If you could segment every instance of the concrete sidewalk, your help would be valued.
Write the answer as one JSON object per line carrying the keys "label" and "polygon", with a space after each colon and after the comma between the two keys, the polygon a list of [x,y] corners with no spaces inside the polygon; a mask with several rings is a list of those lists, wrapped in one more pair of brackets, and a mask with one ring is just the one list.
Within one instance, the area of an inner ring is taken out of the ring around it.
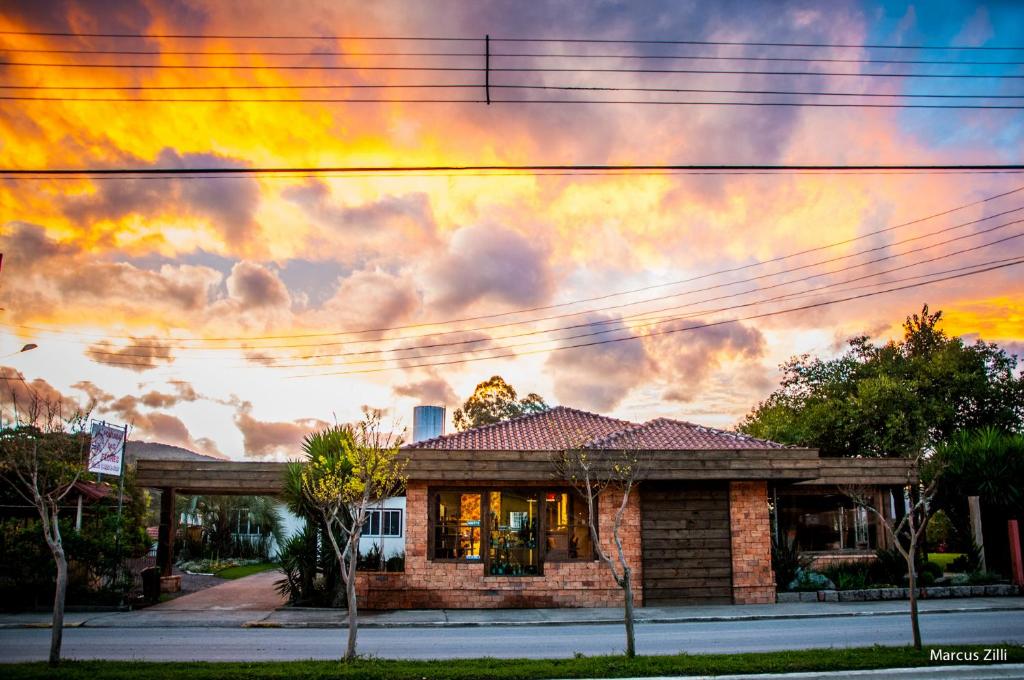
{"label": "concrete sidewalk", "polygon": [[[275,609],[193,609],[167,608],[162,605],[128,612],[70,612],[64,618],[67,627],[112,628],[171,628],[194,627],[227,628],[252,627],[283,628],[345,628],[346,611],[287,607]],[[622,610],[617,608],[582,608],[578,609],[432,610],[367,611],[360,614],[360,626],[366,628],[417,628],[586,625],[613,624],[622,622]],[[786,603],[770,605],[731,605],[639,608],[635,611],[638,624],[808,619],[841,617],[908,616],[908,603],[904,601],[880,601],[876,602],[817,603]],[[1024,611],[1024,597],[1000,597],[921,601],[919,605],[922,615],[957,612]],[[50,614],[43,612],[0,615],[0,628],[37,628],[50,626]]]}

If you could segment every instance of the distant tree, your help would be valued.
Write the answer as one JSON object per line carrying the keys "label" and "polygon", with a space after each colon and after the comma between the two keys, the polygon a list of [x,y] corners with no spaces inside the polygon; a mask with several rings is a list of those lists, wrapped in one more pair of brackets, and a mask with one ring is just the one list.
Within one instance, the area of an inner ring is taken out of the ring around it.
{"label": "distant tree", "polygon": [[56,564],[56,583],[54,599],[49,664],[55,667],[60,663],[65,603],[68,580],[68,562],[61,532],[59,515],[62,501],[85,472],[89,437],[83,430],[87,419],[80,414],[65,422],[60,416],[59,404],[48,403],[34,395],[33,402],[24,413],[28,414],[17,427],[0,430],[0,475],[17,493],[34,507],[39,515],[46,543]]}
{"label": "distant tree", "polygon": [[476,386],[473,394],[453,414],[454,427],[459,431],[490,424],[529,414],[543,412],[549,408],[542,397],[534,392],[519,400],[516,390],[501,377],[496,375]]}
{"label": "distant tree", "polygon": [[337,558],[345,588],[348,613],[348,639],[344,659],[355,659],[358,623],[357,614],[356,581],[359,540],[371,507],[398,493],[405,484],[405,460],[399,456],[400,437],[382,428],[380,411],[367,411],[363,421],[354,426],[335,426],[306,436],[303,447],[308,459],[302,472],[303,491],[310,504],[318,509],[323,519],[328,539]]}
{"label": "distant tree", "polygon": [[744,417],[737,429],[747,434],[784,443],[818,447],[823,456],[915,456],[936,446],[959,430],[992,426],[1016,433],[1024,429],[1024,379],[1016,374],[1017,359],[995,345],[979,341],[966,345],[960,338],[947,336],[940,328],[941,312],[931,313],[926,304],[920,313],[905,318],[903,339],[876,346],[866,337],[852,338],[847,353],[827,361],[807,355],[793,357],[781,367],[784,374],[780,387]]}

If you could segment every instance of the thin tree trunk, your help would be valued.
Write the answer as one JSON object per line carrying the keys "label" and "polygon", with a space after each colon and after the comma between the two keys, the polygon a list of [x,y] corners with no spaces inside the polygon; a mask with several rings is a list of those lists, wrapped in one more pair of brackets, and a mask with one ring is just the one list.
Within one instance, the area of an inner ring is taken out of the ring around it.
{"label": "thin tree trunk", "polygon": [[919,622],[917,596],[917,586],[916,569],[914,563],[914,554],[913,545],[910,552],[909,567],[909,590],[910,614],[912,626],[913,642],[914,647],[917,651],[922,649],[922,643]]}
{"label": "thin tree trunk", "polygon": [[632,573],[630,567],[625,567],[623,578],[624,602],[624,620],[626,635],[626,655],[629,659],[635,657],[634,605],[633,601],[632,578]]}
{"label": "thin tree trunk", "polygon": [[65,601],[68,578],[68,567],[66,558],[62,547],[58,545],[54,552],[57,570],[51,636],[51,643],[49,655],[49,666],[54,667],[60,664],[62,642]]}
{"label": "thin tree trunk", "polygon": [[355,592],[356,581],[355,568],[357,559],[353,558],[351,561],[351,568],[349,573],[349,577],[346,581],[346,591],[348,611],[348,634],[346,651],[345,656],[346,661],[356,657],[356,649],[358,626],[356,593]]}

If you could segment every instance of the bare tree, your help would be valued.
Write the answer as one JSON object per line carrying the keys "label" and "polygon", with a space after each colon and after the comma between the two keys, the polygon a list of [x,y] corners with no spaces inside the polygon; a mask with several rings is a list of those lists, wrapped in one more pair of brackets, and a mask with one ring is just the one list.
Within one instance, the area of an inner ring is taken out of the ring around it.
{"label": "bare tree", "polygon": [[904,492],[910,501],[910,509],[898,520],[887,515],[883,509],[875,506],[873,491],[866,487],[849,486],[839,489],[857,505],[874,514],[891,537],[896,548],[906,561],[908,572],[908,588],[914,648],[918,650],[922,649],[917,597],[917,577],[915,559],[922,538],[925,534],[930,513],[930,502],[934,496],[941,471],[935,463],[930,464],[921,456],[917,456],[908,471]]}
{"label": "bare tree", "polygon": [[59,525],[60,503],[85,472],[89,437],[84,431],[85,417],[80,414],[65,422],[60,417],[60,405],[34,396],[27,408],[22,411],[26,416],[19,426],[0,431],[0,474],[18,494],[34,507],[39,515],[44,537],[56,564],[56,578],[49,658],[49,665],[56,666],[60,663],[65,603],[68,580],[68,566]]}
{"label": "bare tree", "polygon": [[348,638],[344,659],[355,658],[358,624],[356,581],[360,537],[370,509],[388,497],[397,494],[405,483],[405,460],[399,457],[400,437],[390,430],[385,432],[381,426],[381,411],[368,410],[363,420],[355,426],[336,426],[307,436],[303,447],[309,459],[302,473],[303,490],[310,502],[317,508],[324,520],[325,530],[338,561],[345,588],[348,614]]}
{"label": "bare tree", "polygon": [[[617,585],[623,590],[624,604],[624,622],[626,637],[626,655],[631,658],[635,656],[635,646],[633,582],[633,569],[623,547],[622,534],[623,521],[628,507],[631,492],[636,485],[641,469],[641,462],[636,448],[627,446],[612,450],[588,450],[583,444],[566,446],[554,456],[553,461],[558,479],[569,481],[588,504],[589,530],[594,548],[599,560],[607,567]],[[610,500],[612,496],[610,492],[621,492],[620,501],[612,522],[612,543],[616,552],[612,556],[600,542],[598,530],[599,519],[595,511],[598,499]]]}

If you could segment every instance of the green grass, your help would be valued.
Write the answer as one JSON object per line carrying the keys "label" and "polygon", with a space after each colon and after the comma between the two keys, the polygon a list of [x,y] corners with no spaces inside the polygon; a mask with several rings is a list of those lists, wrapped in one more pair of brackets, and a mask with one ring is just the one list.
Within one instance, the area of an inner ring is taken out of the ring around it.
{"label": "green grass", "polygon": [[927,559],[940,565],[944,571],[949,571],[949,566],[951,562],[961,556],[963,553],[929,553]]}
{"label": "green grass", "polygon": [[[66,662],[55,672],[42,663],[3,665],[3,676],[11,680],[52,678],[91,680],[138,680],[141,676],[188,680],[247,680],[254,678],[293,680],[334,678],[349,680],[468,680],[478,678],[513,680],[556,678],[600,678],[683,675],[711,675],[782,672],[842,671],[847,670],[952,665],[929,659],[929,647],[919,653],[910,647],[876,647],[867,648],[825,649],[727,655],[699,655],[643,656],[630,660],[622,656],[585,657],[550,660],[502,659],[458,659],[438,661],[398,661],[374,659],[360,659],[353,662],[325,661],[234,663]],[[989,645],[1008,649],[1008,662],[1024,663],[1024,647],[1017,645]],[[942,646],[943,651],[983,652],[984,646]],[[344,643],[339,633],[338,647]]]}
{"label": "green grass", "polygon": [[238,579],[258,573],[278,568],[278,564],[274,563],[260,563],[249,565],[230,567],[220,571],[215,574],[217,577],[227,579]]}

